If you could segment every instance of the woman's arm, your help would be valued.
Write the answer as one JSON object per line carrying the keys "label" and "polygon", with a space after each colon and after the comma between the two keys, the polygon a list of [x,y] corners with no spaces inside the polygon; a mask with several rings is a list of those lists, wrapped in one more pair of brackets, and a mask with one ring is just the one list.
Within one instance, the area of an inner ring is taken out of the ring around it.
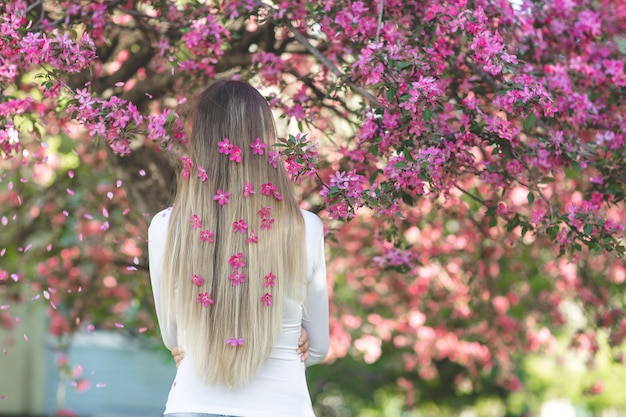
{"label": "woman's arm", "polygon": [[165,345],[168,349],[172,349],[177,346],[177,336],[176,323],[173,321],[166,325],[161,307],[162,303],[161,285],[162,269],[166,243],[167,231],[169,220],[170,209],[159,212],[152,220],[148,232],[148,247],[150,276],[152,289],[157,317],[163,341]]}
{"label": "woman's arm", "polygon": [[321,362],[327,354],[329,346],[329,308],[328,291],[324,250],[324,238],[323,225],[317,216],[309,214],[312,218],[309,221],[311,225],[307,227],[307,246],[312,245],[312,250],[309,256],[309,260],[312,264],[312,275],[309,280],[307,290],[307,301],[302,323],[308,334],[310,341],[310,347],[308,359],[306,361],[307,366]]}

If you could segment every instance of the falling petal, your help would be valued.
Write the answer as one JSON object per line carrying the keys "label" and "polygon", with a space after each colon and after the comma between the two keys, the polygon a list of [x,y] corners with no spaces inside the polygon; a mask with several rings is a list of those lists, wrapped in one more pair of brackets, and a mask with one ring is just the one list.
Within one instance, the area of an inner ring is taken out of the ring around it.
{"label": "falling petal", "polygon": [[29,342],[29,339],[27,335],[25,333],[24,336],[24,340],[27,342]]}
{"label": "falling petal", "polygon": [[4,256],[4,255],[6,252],[6,248],[2,248],[4,249],[0,250],[0,257]]}
{"label": "falling petal", "polygon": [[67,192],[70,196],[74,196],[75,192],[68,188],[67,189],[66,188]]}
{"label": "falling petal", "polygon": [[65,217],[67,217],[69,214],[70,213],[66,210],[65,210],[62,212]]}
{"label": "falling petal", "polygon": [[30,299],[33,301],[35,301],[39,299],[40,297],[40,295],[38,294],[36,295]]}
{"label": "falling petal", "polygon": [[145,327],[140,328],[138,329],[138,333],[141,333],[139,334],[146,332],[147,330],[147,328]]}
{"label": "falling petal", "polygon": [[1,221],[4,226],[6,226],[8,224],[8,220],[6,216],[2,216]]}
{"label": "falling petal", "polygon": [[137,256],[136,255],[133,259],[133,263],[136,265],[140,264],[139,263],[139,260]]}
{"label": "falling petal", "polygon": [[115,323],[115,327],[118,328],[124,328],[124,325],[120,323]]}
{"label": "falling petal", "polygon": [[102,388],[106,387],[106,384],[104,383],[97,383],[96,386],[96,388]]}
{"label": "falling petal", "polygon": [[30,244],[26,246],[24,250],[24,252],[27,252],[32,246],[32,244]]}
{"label": "falling petal", "polygon": [[130,211],[130,210],[131,209],[127,208],[125,209],[124,210],[122,214],[124,215],[124,216],[128,214]]}
{"label": "falling petal", "polygon": [[85,379],[81,379],[74,385],[74,389],[79,392],[85,392],[89,389],[90,385],[89,380]]}
{"label": "falling petal", "polygon": [[11,190],[9,191],[13,190],[13,183],[11,180],[8,184],[8,190]]}
{"label": "falling petal", "polygon": [[106,218],[110,217],[109,216],[108,210],[105,208],[103,208],[102,211],[103,216]]}
{"label": "falling petal", "polygon": [[108,221],[105,221],[100,227],[101,230],[105,231],[109,229],[109,225]]}
{"label": "falling petal", "polygon": [[143,176],[147,175],[146,174],[145,170],[141,169],[140,171],[139,169],[139,175],[143,177]]}
{"label": "falling petal", "polygon": [[125,84],[125,82],[120,82],[122,81],[115,83],[115,86],[118,87],[123,87]]}
{"label": "falling petal", "polygon": [[53,309],[56,310],[57,308],[56,304],[52,301],[50,301],[50,304]]}
{"label": "falling petal", "polygon": [[137,271],[137,268],[134,266],[128,266],[127,269],[129,271]]}
{"label": "falling petal", "polygon": [[107,191],[107,196],[110,200],[113,199],[114,194],[112,193],[114,192],[109,191],[108,193]]}
{"label": "falling petal", "polygon": [[85,215],[84,213],[84,218],[89,219],[87,220],[92,220],[93,218],[93,216],[91,214],[87,213]]}
{"label": "falling petal", "polygon": [[10,275],[14,282],[17,282],[19,279],[19,275],[17,273],[13,273]]}
{"label": "falling petal", "polygon": [[49,252],[52,248],[52,244],[48,244],[46,248],[47,251]]}
{"label": "falling petal", "polygon": [[43,293],[45,299],[48,300],[50,299],[50,293],[46,290],[44,290]]}
{"label": "falling petal", "polygon": [[89,324],[87,327],[89,333],[93,333],[94,331],[94,326],[93,324]]}
{"label": "falling petal", "polygon": [[10,305],[6,304],[2,305],[0,305],[0,310],[6,310],[10,308]]}
{"label": "falling petal", "polygon": [[73,170],[69,170],[68,172],[68,176],[69,178],[73,178],[74,176],[74,172]]}
{"label": "falling petal", "polygon": [[117,180],[116,183],[116,187],[119,188],[121,187],[122,183],[122,181],[121,180]]}

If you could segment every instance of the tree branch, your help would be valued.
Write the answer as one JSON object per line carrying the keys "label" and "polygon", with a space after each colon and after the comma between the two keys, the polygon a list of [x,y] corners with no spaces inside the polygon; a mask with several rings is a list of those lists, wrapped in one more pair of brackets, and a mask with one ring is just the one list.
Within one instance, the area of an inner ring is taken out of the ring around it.
{"label": "tree branch", "polygon": [[370,104],[380,108],[384,107],[376,97],[361,87],[357,85],[351,80],[333,63],[314,46],[310,42],[306,37],[296,29],[293,25],[286,23],[286,26],[296,39],[299,42],[314,56],[324,65],[328,68],[338,77],[366,100],[370,102]]}

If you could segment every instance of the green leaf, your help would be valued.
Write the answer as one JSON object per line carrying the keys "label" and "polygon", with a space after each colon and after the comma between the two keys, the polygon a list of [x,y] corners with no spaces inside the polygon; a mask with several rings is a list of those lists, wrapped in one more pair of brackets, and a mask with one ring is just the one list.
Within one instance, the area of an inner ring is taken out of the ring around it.
{"label": "green leaf", "polygon": [[430,109],[426,108],[424,108],[422,112],[422,116],[424,121],[427,122],[429,122],[432,116],[432,113]]}
{"label": "green leaf", "polygon": [[535,114],[531,112],[528,116],[524,121],[524,127],[527,131],[528,130],[535,124],[536,118]]}
{"label": "green leaf", "polygon": [[397,92],[397,88],[393,87],[391,88],[389,88],[386,93],[387,100],[391,102],[394,99]]}
{"label": "green leaf", "polygon": [[534,202],[535,198],[534,194],[531,192],[529,192],[527,196],[528,203],[531,204]]}
{"label": "green leaf", "polygon": [[594,229],[594,228],[593,224],[587,223],[583,228],[583,232],[586,236],[590,236]]}

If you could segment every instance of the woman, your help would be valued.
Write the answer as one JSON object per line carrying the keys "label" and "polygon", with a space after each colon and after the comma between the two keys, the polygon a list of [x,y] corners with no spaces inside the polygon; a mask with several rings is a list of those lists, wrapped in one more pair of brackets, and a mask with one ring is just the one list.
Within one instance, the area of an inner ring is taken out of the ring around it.
{"label": "woman", "polygon": [[307,330],[310,344],[306,365],[322,361],[328,349],[328,299],[323,244],[323,228],[318,216],[298,208],[288,175],[271,146],[277,138],[273,117],[265,98],[243,81],[216,81],[201,94],[194,107],[189,144],[190,156],[185,158],[173,207],[156,214],[149,228],[149,260],[156,310],[164,343],[170,350],[178,346],[184,353],[164,411],[167,416],[306,417],[314,416],[302,364],[297,353],[301,326]]}

